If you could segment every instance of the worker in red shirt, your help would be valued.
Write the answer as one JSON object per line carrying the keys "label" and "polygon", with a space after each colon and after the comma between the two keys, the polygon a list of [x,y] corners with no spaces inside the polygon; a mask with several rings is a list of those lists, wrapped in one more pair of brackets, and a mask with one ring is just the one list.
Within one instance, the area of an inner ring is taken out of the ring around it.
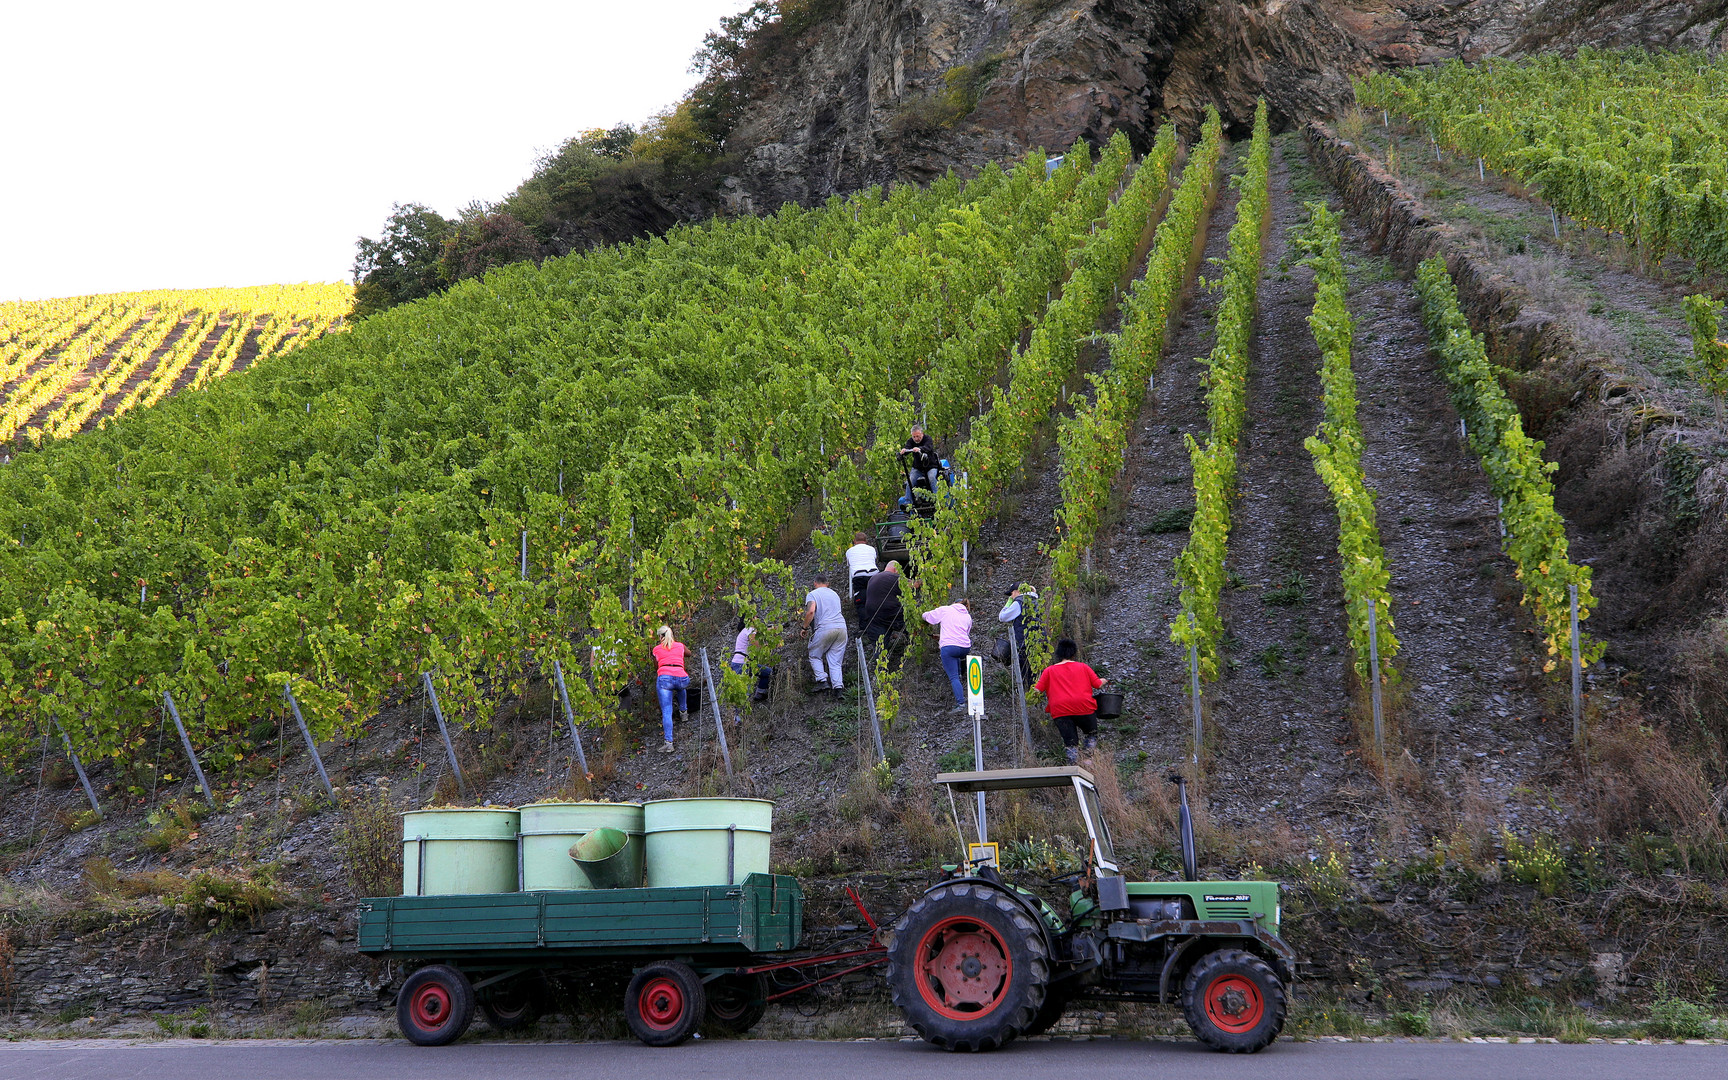
{"label": "worker in red shirt", "polygon": [[1077,660],[1078,648],[1074,641],[1064,638],[1055,646],[1055,662],[1041,672],[1034,687],[1046,695],[1046,707],[1062,738],[1068,764],[1077,764],[1079,760],[1079,732],[1086,734],[1085,749],[1089,754],[1097,745],[1096,703],[1091,693],[1105,683],[1090,666]]}

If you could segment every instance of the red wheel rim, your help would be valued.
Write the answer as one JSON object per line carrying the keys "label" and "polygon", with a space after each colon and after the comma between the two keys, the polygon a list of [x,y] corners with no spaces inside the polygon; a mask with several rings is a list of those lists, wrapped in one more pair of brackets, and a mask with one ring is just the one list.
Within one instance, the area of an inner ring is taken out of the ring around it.
{"label": "red wheel rim", "polygon": [[917,948],[914,962],[918,986],[926,1006],[946,1018],[973,1021],[989,1014],[1003,1001],[1012,983],[1012,961],[1005,943],[993,927],[974,919],[960,917],[943,920],[925,932]]}
{"label": "red wheel rim", "polygon": [[1264,1000],[1260,989],[1253,980],[1238,974],[1225,974],[1214,978],[1206,988],[1203,1001],[1208,1019],[1219,1029],[1230,1034],[1242,1034],[1252,1030],[1263,1020],[1265,1009]]}
{"label": "red wheel rim", "polygon": [[665,977],[658,977],[649,981],[643,988],[639,997],[638,1010],[641,1019],[649,1026],[657,1030],[668,1030],[674,1028],[684,1015],[686,1008],[685,998],[681,988],[675,980]]}
{"label": "red wheel rim", "polygon": [[434,1030],[447,1023],[452,1013],[451,995],[448,988],[438,983],[429,983],[418,988],[411,1001],[411,1013],[413,1021],[423,1029]]}

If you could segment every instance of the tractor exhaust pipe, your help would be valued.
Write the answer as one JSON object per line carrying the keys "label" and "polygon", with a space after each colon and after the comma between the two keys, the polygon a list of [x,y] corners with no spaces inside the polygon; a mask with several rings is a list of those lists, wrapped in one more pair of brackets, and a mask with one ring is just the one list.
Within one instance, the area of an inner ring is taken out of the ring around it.
{"label": "tractor exhaust pipe", "polygon": [[1180,774],[1176,774],[1167,778],[1179,788],[1179,838],[1181,850],[1182,863],[1185,879],[1190,882],[1198,880],[1196,849],[1193,831],[1192,818],[1186,791],[1186,777]]}

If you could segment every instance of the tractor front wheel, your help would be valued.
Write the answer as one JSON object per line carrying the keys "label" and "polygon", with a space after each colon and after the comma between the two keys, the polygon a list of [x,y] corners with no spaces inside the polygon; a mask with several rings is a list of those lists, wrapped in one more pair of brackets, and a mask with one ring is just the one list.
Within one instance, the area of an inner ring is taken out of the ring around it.
{"label": "tractor front wheel", "polygon": [[959,882],[936,887],[913,904],[894,928],[887,977],[893,1001],[925,1040],[946,1050],[973,1051],[995,1049],[1031,1028],[1043,1004],[1049,975],[1046,945],[1038,926],[1019,903],[999,889],[975,882]]}
{"label": "tractor front wheel", "polygon": [[1194,964],[1184,980],[1182,1001],[1186,1021],[1198,1039],[1216,1049],[1237,1053],[1255,1053],[1276,1039],[1287,1016],[1284,986],[1270,965],[1261,958],[1240,949],[1220,949],[1207,954]]}
{"label": "tractor front wheel", "polygon": [[626,1021],[633,1034],[649,1046],[672,1046],[683,1042],[694,1033],[707,1012],[705,988],[700,978],[692,968],[680,962],[658,962],[645,967],[632,978],[626,992]]}
{"label": "tractor front wheel", "polygon": [[457,1040],[470,1025],[475,1007],[475,994],[467,977],[450,965],[436,964],[417,969],[407,977],[398,995],[397,1008],[399,1027],[408,1041],[421,1046],[441,1046]]}

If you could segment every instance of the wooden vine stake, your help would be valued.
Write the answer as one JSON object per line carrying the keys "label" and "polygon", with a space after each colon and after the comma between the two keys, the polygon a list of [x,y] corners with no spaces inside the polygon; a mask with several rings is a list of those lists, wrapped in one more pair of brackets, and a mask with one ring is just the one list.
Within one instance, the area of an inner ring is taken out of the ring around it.
{"label": "wooden vine stake", "polygon": [[214,798],[197,757],[170,693],[164,690],[163,695],[164,704],[175,725],[196,777],[209,805],[215,806]]}
{"label": "wooden vine stake", "polygon": [[460,796],[466,797],[467,793],[465,779],[458,763],[430,674],[422,671],[423,684],[429,699],[453,773],[456,779]]}
{"label": "wooden vine stake", "polygon": [[333,789],[316,746],[316,742],[312,736],[304,720],[296,699],[292,693],[291,684],[285,684],[284,695],[308,748],[309,754],[321,783],[331,801],[335,801]]}

